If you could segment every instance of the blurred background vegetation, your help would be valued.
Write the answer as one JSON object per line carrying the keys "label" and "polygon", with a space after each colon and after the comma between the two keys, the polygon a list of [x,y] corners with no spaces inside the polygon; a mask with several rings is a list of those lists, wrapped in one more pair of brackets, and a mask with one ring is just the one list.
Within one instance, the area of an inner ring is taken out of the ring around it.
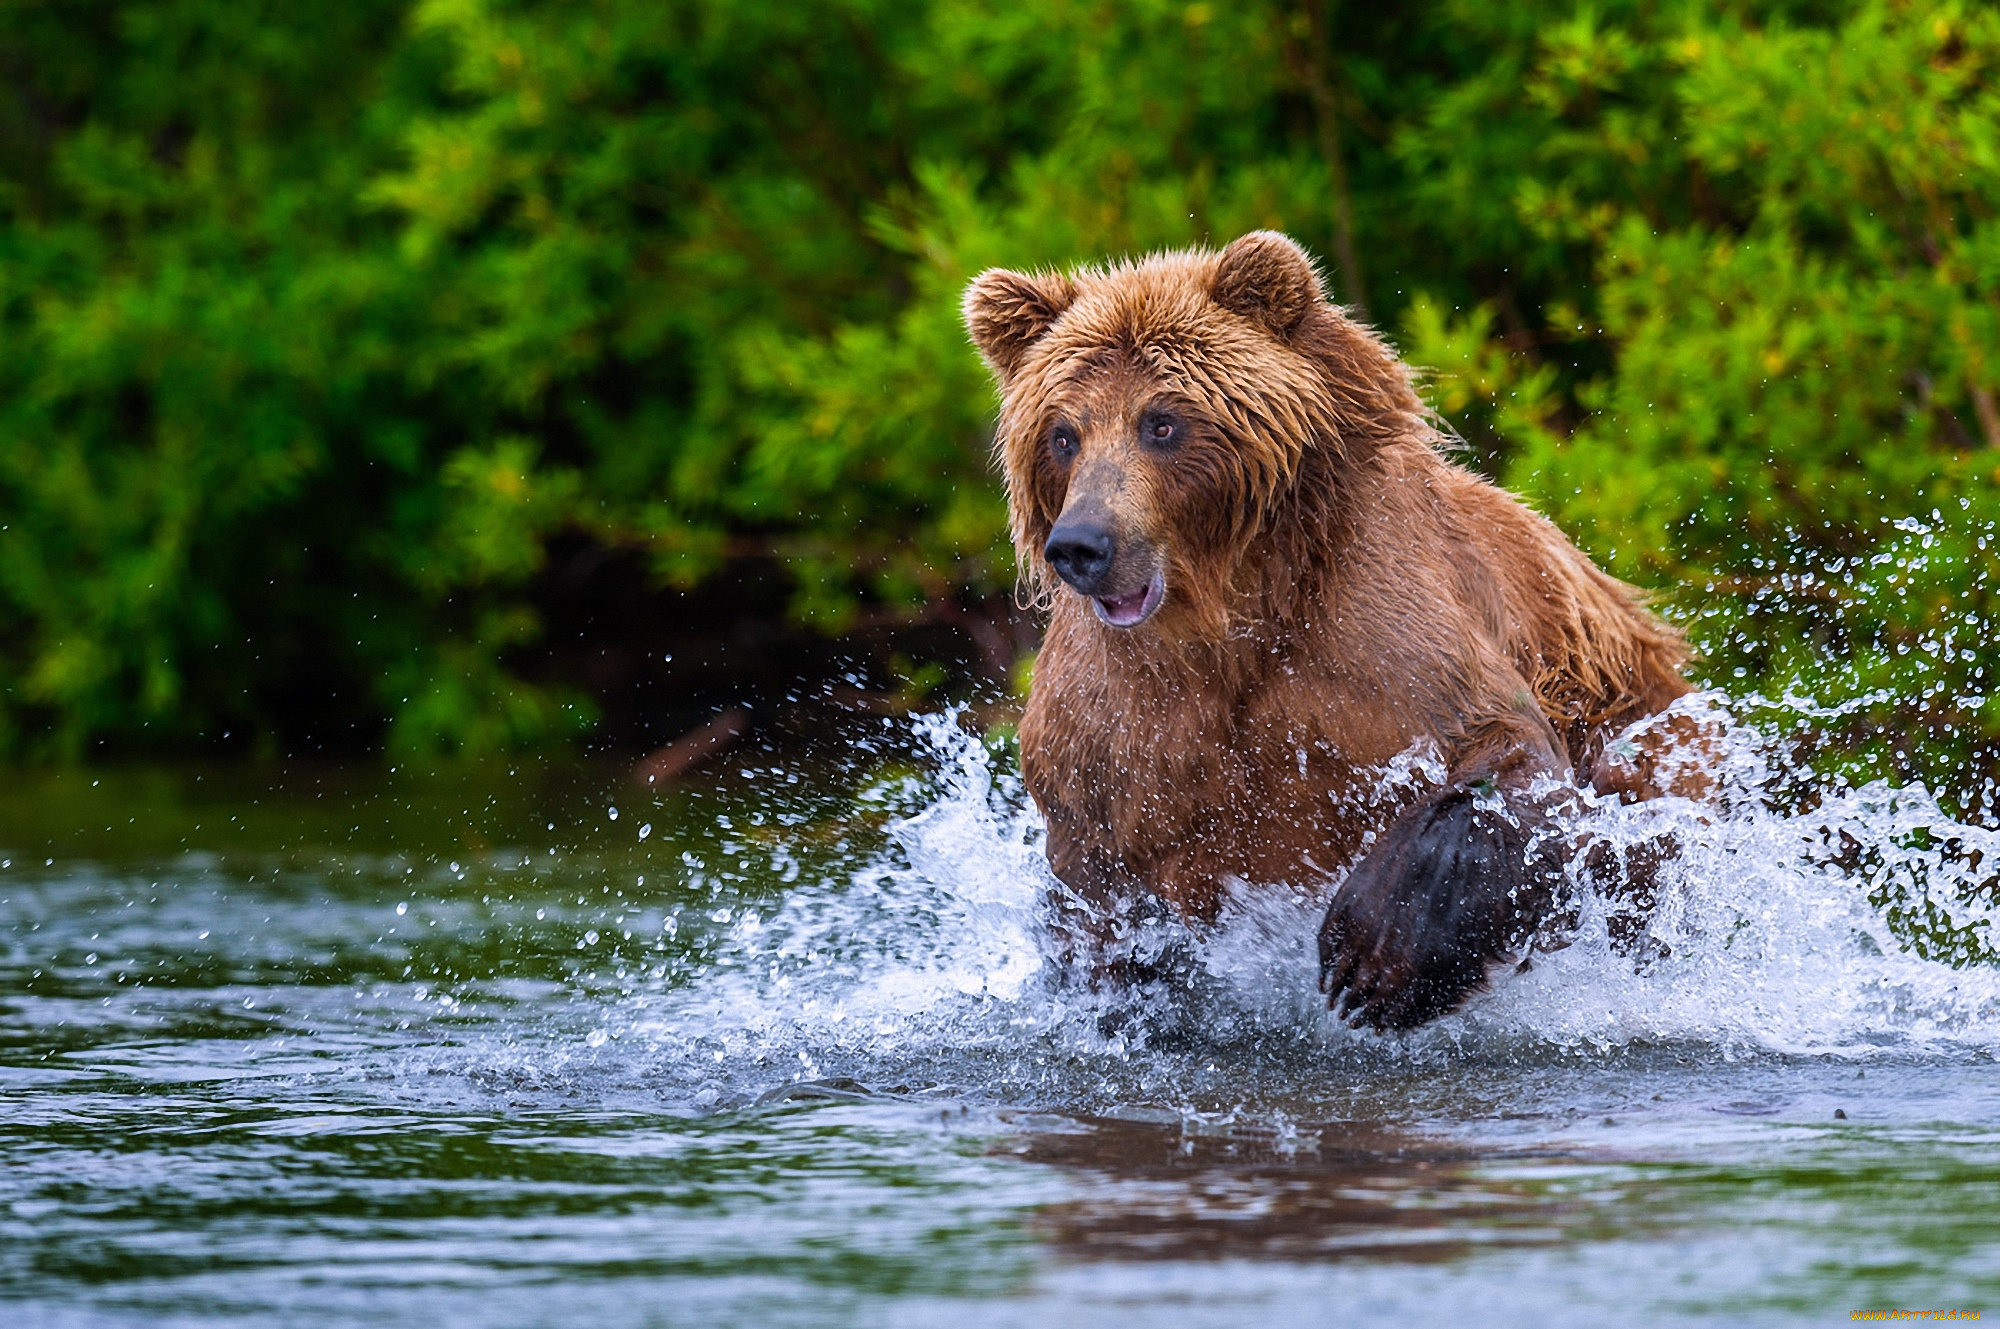
{"label": "blurred background vegetation", "polygon": [[[472,753],[576,740],[650,745],[711,706],[670,658],[715,621],[764,623],[706,647],[767,670],[797,639],[935,627],[969,644],[958,669],[1002,679],[1033,639],[1011,608],[1003,497],[986,455],[993,399],[955,313],[961,284],[985,265],[1052,265],[1280,227],[1323,255],[1332,286],[1422,365],[1471,462],[1526,495],[1613,571],[1651,589],[1700,642],[1704,676],[1736,694],[1814,699],[1831,761],[1942,783],[1961,803],[1990,807],[2000,755],[2000,701],[1989,697],[2000,433],[2000,16],[1990,4],[1847,0],[1819,3],[1164,0],[511,0],[0,0],[0,751],[18,761],[186,751]],[[938,661],[888,652],[884,668],[921,692],[947,676]]]}

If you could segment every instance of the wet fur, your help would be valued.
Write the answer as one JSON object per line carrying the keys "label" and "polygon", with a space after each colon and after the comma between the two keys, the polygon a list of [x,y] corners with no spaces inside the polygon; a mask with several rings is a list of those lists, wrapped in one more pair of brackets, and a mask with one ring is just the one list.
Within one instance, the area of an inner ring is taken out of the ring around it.
{"label": "wet fur", "polygon": [[[1516,821],[1544,819],[1549,785],[1580,777],[1631,798],[1660,793],[1659,755],[1633,748],[1606,754],[1607,740],[1685,694],[1683,641],[1646,611],[1635,591],[1596,569],[1550,522],[1450,460],[1408,369],[1377,335],[1328,302],[1309,259],[1286,237],[1257,232],[1222,251],[1188,250],[1061,275],[987,272],[967,291],[967,323],[1003,390],[997,438],[1023,580],[1051,615],[1021,731],[1024,776],[1047,821],[1050,864],[1067,887],[1108,905],[1139,890],[1154,892],[1190,921],[1213,920],[1232,884],[1329,881],[1361,859],[1333,900],[1321,938],[1331,998],[1365,1024],[1401,1027],[1452,1009],[1546,912],[1542,861],[1490,812],[1505,806]],[[1084,597],[1061,588],[1042,556],[1043,542],[1079,486],[1166,568],[1167,600],[1152,620],[1123,631],[1099,623]],[[1428,745],[1445,759],[1445,787],[1399,798],[1381,794],[1380,772],[1395,756]],[[1190,423],[1174,451],[1154,456],[1130,440],[1141,412],[1164,401]],[[1047,445],[1055,420],[1081,420],[1082,450],[1066,462]]]}

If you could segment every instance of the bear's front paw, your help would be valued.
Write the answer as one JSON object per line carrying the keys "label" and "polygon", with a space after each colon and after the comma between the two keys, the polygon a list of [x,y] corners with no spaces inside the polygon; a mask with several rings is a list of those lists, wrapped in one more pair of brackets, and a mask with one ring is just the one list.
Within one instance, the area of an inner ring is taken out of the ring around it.
{"label": "bear's front paw", "polygon": [[1341,1019],[1380,1030],[1412,1028],[1450,1012],[1485,982],[1488,966],[1521,948],[1551,908],[1562,880],[1562,849],[1540,810],[1524,798],[1509,801],[1489,790],[1452,789],[1409,811],[1388,829],[1372,851],[1357,864],[1330,904],[1319,934],[1320,986]]}

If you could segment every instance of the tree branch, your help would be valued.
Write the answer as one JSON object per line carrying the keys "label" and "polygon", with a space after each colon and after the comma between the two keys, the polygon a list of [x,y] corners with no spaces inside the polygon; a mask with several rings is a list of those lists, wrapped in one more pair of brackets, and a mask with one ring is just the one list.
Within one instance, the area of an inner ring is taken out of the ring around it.
{"label": "tree branch", "polygon": [[1327,0],[1305,0],[1302,7],[1306,23],[1306,52],[1300,53],[1295,43],[1287,43],[1295,74],[1304,85],[1313,106],[1321,154],[1328,170],[1332,201],[1335,257],[1343,299],[1363,320],[1369,317],[1360,263],[1354,245],[1352,204],[1341,141],[1340,115],[1336,91]]}

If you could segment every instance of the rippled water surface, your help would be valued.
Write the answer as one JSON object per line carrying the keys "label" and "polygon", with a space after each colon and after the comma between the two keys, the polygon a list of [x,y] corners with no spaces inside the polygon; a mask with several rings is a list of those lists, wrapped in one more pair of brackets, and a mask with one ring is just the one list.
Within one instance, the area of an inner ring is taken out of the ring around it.
{"label": "rippled water surface", "polygon": [[12,1324],[663,1324],[1826,1323],[1878,1307],[2000,1309],[2000,972],[1979,958],[1991,932],[1992,833],[1954,825],[1917,790],[1825,789],[1775,810],[1748,747],[1722,807],[1600,811],[1600,835],[1645,837],[1670,822],[1686,853],[1637,959],[1606,944],[1603,911],[1586,903],[1580,936],[1432,1030],[1389,1040],[1330,1025],[1313,994],[1312,900],[1256,892],[1192,947],[1200,969],[1178,1011],[1121,1021],[1058,990],[1040,957],[1038,829],[1001,764],[943,720],[825,759],[728,771],[663,794],[633,787],[614,766],[498,768],[427,775],[312,770],[8,775],[0,820],[0,1321]]}

